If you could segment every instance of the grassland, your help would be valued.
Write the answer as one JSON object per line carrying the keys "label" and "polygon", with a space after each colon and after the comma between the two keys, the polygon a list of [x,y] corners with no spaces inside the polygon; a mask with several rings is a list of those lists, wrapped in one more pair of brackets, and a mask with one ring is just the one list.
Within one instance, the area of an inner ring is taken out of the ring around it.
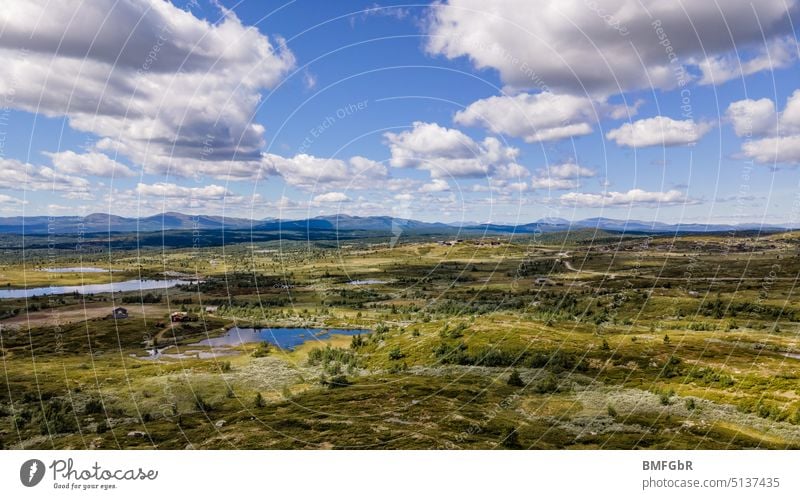
{"label": "grassland", "polygon": [[[797,334],[798,306],[795,287],[800,269],[800,234],[783,233],[770,235],[623,236],[610,234],[563,237],[469,239],[450,245],[421,240],[393,246],[377,240],[239,243],[164,250],[115,248],[95,251],[6,249],[0,260],[0,285],[7,288],[106,282],[116,280],[187,275],[203,280],[199,284],[156,293],[80,294],[1,300],[0,442],[4,448],[383,448],[608,448],[800,448],[800,346]],[[175,352],[196,352],[195,341],[220,334],[233,325],[369,329],[370,334],[310,341],[291,352],[248,343],[213,359],[192,355],[151,360],[144,351],[155,346]],[[104,274],[46,273],[41,268],[95,266],[116,271]],[[194,321],[172,325],[167,316],[176,309],[189,312]],[[131,317],[117,320],[108,316],[113,305],[127,306]]]}

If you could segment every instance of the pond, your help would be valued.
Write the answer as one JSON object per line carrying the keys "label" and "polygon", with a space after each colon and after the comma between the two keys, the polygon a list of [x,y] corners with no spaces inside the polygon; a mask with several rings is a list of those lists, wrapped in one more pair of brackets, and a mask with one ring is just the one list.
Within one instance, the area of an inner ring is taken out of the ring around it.
{"label": "pond", "polygon": [[124,281],[102,284],[95,284],[64,286],[51,286],[21,289],[0,289],[0,299],[25,298],[36,296],[67,294],[77,292],[81,294],[93,294],[102,293],[146,290],[165,289],[180,285],[192,284],[198,282],[182,279],[152,280],[145,280],[138,279],[134,280]]}
{"label": "pond", "polygon": [[348,282],[348,284],[353,285],[370,285],[385,284],[388,282],[386,281],[374,279],[364,279],[362,280],[352,280]]}
{"label": "pond", "polygon": [[188,346],[193,347],[207,346],[212,347],[228,347],[240,345],[246,343],[267,342],[281,349],[290,350],[306,341],[327,339],[332,335],[346,335],[367,334],[369,330],[357,329],[301,328],[265,328],[259,329],[234,327],[228,330],[225,335],[219,337],[206,339]]}

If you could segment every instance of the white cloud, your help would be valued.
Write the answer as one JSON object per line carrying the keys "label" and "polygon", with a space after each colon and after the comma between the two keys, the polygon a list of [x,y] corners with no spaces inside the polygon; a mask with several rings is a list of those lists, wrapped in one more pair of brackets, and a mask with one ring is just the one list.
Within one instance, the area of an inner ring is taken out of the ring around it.
{"label": "white cloud", "polygon": [[676,120],[662,116],[657,116],[650,118],[639,120],[632,123],[625,123],[619,128],[609,131],[605,136],[611,140],[615,140],[618,145],[628,147],[636,147],[692,145],[710,131],[712,127],[709,123],[697,123],[690,119],[684,120]]}
{"label": "white cloud", "polygon": [[518,149],[504,146],[499,140],[493,137],[487,137],[480,144],[458,130],[446,128],[434,123],[414,122],[412,129],[398,133],[384,133],[391,152],[390,166],[401,168],[415,168],[429,171],[432,178],[442,178],[459,177],[463,178],[491,176],[497,172],[504,174],[519,170],[514,167],[507,169],[516,159],[519,153]]}
{"label": "white cloud", "polygon": [[27,204],[27,201],[3,194],[0,194],[0,204],[7,205],[20,205]]}
{"label": "white cloud", "polygon": [[583,207],[598,207],[613,206],[636,205],[655,205],[694,204],[697,202],[688,198],[681,192],[677,190],[672,190],[664,192],[659,192],[647,191],[640,189],[632,189],[626,192],[609,192],[600,194],[588,193],[581,193],[573,192],[561,195],[559,199],[562,204]]}
{"label": "white cloud", "polygon": [[532,181],[531,185],[533,189],[560,190],[565,190],[577,188],[581,177],[593,177],[597,174],[594,170],[579,165],[573,162],[567,162],[562,164],[552,165],[549,164],[547,168],[538,170]]}
{"label": "white cloud", "polygon": [[289,158],[273,154],[265,154],[264,160],[272,170],[280,174],[289,185],[310,190],[320,186],[327,188],[367,189],[377,187],[388,174],[386,167],[382,164],[360,156],[355,156],[346,161],[332,158],[321,158],[305,154],[299,154]]}
{"label": "white cloud", "polygon": [[12,190],[56,191],[68,194],[74,198],[84,198],[88,196],[90,184],[85,179],[57,171],[50,167],[33,165],[29,163],[24,163],[14,159],[0,159],[0,188]]}
{"label": "white cloud", "polygon": [[568,162],[560,164],[548,166],[546,172],[551,176],[559,178],[590,177],[594,177],[597,173],[592,169],[581,166],[573,162]]}
{"label": "white cloud", "polygon": [[351,199],[345,194],[341,192],[329,192],[324,194],[318,195],[313,198],[313,202],[315,205],[331,203],[341,203],[351,201]]}
{"label": "white cloud", "polygon": [[728,0],[724,2],[665,2],[661,0],[643,0],[639,2],[624,0],[542,0],[532,9],[530,0],[446,0],[432,8],[428,21],[427,51],[451,58],[468,57],[475,67],[496,69],[505,84],[518,89],[537,89],[596,95],[609,95],[635,89],[654,87],[664,89],[677,87],[681,79],[691,80],[689,73],[675,72],[685,65],[696,65],[697,57],[715,57],[739,49],[762,46],[765,38],[770,41],[792,33],[789,16],[798,4],[798,0]]}
{"label": "white cloud", "polygon": [[14,95],[13,107],[50,116],[66,116],[72,128],[103,137],[105,149],[122,154],[152,173],[188,173],[178,166],[183,160],[202,161],[200,173],[215,174],[219,169],[211,166],[218,161],[260,161],[264,127],[251,121],[263,89],[275,86],[294,64],[294,55],[277,39],[272,41],[257,30],[245,26],[228,10],[220,22],[211,24],[163,0],[98,0],[90,2],[50,2],[43,0],[7,0],[0,11],[3,35],[0,39],[0,56],[5,64],[0,76],[0,93]]}
{"label": "white cloud", "polygon": [[796,164],[800,163],[800,135],[791,135],[793,136],[771,137],[749,141],[742,144],[742,152],[745,156],[755,160],[759,163],[771,165],[777,163]]}
{"label": "white cloud", "polygon": [[782,134],[800,134],[800,89],[795,91],[788,99],[780,118],[780,126]]}
{"label": "white cloud", "polygon": [[178,185],[171,183],[160,183],[150,184],[138,183],[136,189],[138,195],[163,198],[189,198],[199,200],[221,200],[227,197],[232,197],[233,195],[229,190],[224,187],[213,184],[201,187],[187,187]]}
{"label": "white cloud", "polygon": [[92,152],[81,154],[76,153],[72,151],[63,151],[55,153],[49,152],[43,153],[50,158],[55,168],[60,172],[79,175],[90,175],[104,177],[129,177],[134,175],[134,172],[124,165],[110,158],[104,154],[96,152]]}
{"label": "white cloud", "polygon": [[424,193],[437,192],[445,192],[450,190],[450,186],[446,180],[436,178],[438,179],[434,179],[429,183],[425,184],[420,187],[419,191]]}
{"label": "white cloud", "polygon": [[578,183],[576,180],[570,179],[550,177],[534,177],[531,184],[533,189],[554,190],[568,190],[578,187]]}
{"label": "white cloud", "polygon": [[777,121],[777,115],[773,101],[767,98],[757,100],[748,99],[731,103],[727,109],[726,116],[732,123],[737,136],[754,136],[767,134],[776,129]]}
{"label": "white cloud", "polygon": [[262,200],[260,194],[240,195],[233,192],[224,187],[215,184],[195,187],[189,187],[167,182],[160,182],[152,184],[139,183],[134,189],[109,189],[102,198],[104,204],[86,208],[92,211],[105,211],[109,209],[115,214],[139,215],[143,213],[160,213],[172,211],[181,211],[187,213],[223,213],[227,216],[240,216],[249,217],[253,216],[253,208],[267,206]]}
{"label": "white cloud", "polygon": [[522,93],[515,96],[495,96],[476,101],[455,115],[454,122],[467,126],[481,125],[494,133],[522,138],[529,143],[553,141],[590,134],[593,130],[592,125],[601,117],[606,115],[616,118],[620,118],[636,114],[639,103],[630,106],[609,104],[584,97],[546,92],[535,94]]}
{"label": "white cloud", "polygon": [[788,99],[782,112],[776,114],[774,103],[769,99],[736,101],[729,106],[727,114],[733,125],[737,135],[742,136],[754,137],[754,139],[745,141],[741,147],[742,155],[763,164],[772,165],[780,163],[795,165],[800,163],[800,89],[794,91]]}
{"label": "white cloud", "polygon": [[513,97],[507,96],[495,96],[477,101],[455,115],[454,122],[467,126],[481,125],[494,133],[523,138],[528,143],[556,140],[577,136],[586,135],[592,132],[593,112],[592,101],[586,98],[562,94],[553,94],[548,91],[534,95],[522,93]]}
{"label": "white cloud", "polygon": [[713,56],[703,60],[698,65],[703,75],[698,83],[718,85],[736,78],[741,78],[762,71],[771,71],[787,67],[795,61],[798,49],[797,42],[792,36],[772,41],[762,48],[756,56],[748,59],[741,54],[729,54]]}
{"label": "white cloud", "polygon": [[306,68],[303,72],[303,82],[307,90],[313,90],[317,85],[317,77]]}

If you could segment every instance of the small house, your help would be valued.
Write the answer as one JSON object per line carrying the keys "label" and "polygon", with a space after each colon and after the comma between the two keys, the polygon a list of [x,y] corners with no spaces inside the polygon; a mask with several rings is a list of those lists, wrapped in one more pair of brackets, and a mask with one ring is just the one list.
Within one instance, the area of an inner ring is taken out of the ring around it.
{"label": "small house", "polygon": [[115,319],[123,319],[128,318],[128,312],[126,308],[121,307],[117,307],[112,310],[112,317]]}
{"label": "small house", "polygon": [[217,312],[218,308],[218,306],[206,306],[205,308],[205,312],[209,314],[212,314]]}
{"label": "small house", "polygon": [[174,312],[170,314],[170,319],[172,323],[187,322],[190,320],[188,313],[184,312]]}

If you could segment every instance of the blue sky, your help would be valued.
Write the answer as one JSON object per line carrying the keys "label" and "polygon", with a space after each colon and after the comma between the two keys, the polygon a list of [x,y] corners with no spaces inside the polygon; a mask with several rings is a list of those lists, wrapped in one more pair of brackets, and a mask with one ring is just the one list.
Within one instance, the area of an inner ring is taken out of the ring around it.
{"label": "blue sky", "polygon": [[386,215],[424,220],[526,222],[549,216],[576,219],[598,216],[661,221],[799,223],[800,105],[796,1],[720,2],[720,9],[677,2],[606,0],[541,1],[535,10],[524,0],[450,0],[434,6],[393,2],[173,2],[133,0],[124,5],[106,1],[51,4],[13,0],[1,16],[0,47],[6,69],[0,77],[0,171],[0,215],[109,213],[132,216],[171,211],[253,217],[301,218],[323,214]]}

